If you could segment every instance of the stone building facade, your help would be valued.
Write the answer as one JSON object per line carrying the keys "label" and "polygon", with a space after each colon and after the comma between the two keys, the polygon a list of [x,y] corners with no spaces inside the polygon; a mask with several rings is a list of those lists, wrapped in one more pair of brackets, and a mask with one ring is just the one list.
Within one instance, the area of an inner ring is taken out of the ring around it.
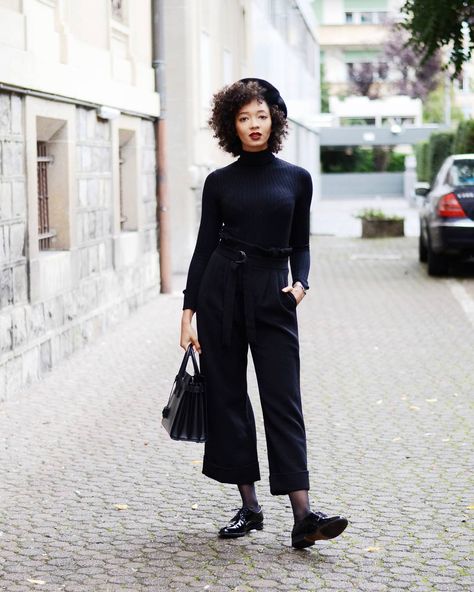
{"label": "stone building facade", "polygon": [[[157,243],[154,118],[159,114],[159,98],[154,89],[151,52],[152,16],[150,3],[142,3],[134,13],[126,13],[131,4],[104,0],[92,2],[101,27],[91,27],[84,15],[90,0],[85,0],[81,19],[74,12],[78,5],[61,0],[32,0],[28,3],[0,0],[0,160],[0,401],[13,395],[21,386],[36,379],[110,327],[159,291],[159,269]],[[33,22],[42,24],[44,37],[38,41]],[[34,64],[44,73],[42,77],[30,66]]]}

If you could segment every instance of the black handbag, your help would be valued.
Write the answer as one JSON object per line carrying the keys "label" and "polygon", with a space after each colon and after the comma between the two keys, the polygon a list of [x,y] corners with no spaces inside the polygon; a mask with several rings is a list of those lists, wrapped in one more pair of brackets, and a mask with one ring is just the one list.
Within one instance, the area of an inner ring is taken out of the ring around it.
{"label": "black handbag", "polygon": [[[162,410],[162,424],[172,439],[184,441],[205,442],[207,437],[207,422],[205,388],[204,378],[200,372],[192,344],[189,344],[171,390],[168,403]],[[190,375],[186,369],[190,357],[194,368],[194,375]]]}

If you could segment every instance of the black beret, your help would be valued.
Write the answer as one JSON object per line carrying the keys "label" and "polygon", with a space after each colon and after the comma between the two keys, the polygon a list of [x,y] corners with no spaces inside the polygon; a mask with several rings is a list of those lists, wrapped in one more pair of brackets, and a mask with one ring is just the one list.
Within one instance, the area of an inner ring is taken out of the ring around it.
{"label": "black beret", "polygon": [[256,78],[245,78],[238,81],[243,83],[254,82],[258,83],[264,90],[263,96],[266,102],[270,105],[276,105],[283,113],[286,119],[287,115],[287,108],[285,103],[278,90],[271,84],[267,81],[262,79]]}

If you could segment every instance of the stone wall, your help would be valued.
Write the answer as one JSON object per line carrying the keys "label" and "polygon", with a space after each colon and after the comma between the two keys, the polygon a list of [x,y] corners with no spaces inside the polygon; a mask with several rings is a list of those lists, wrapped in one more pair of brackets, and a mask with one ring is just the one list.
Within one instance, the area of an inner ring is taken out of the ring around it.
{"label": "stone wall", "polygon": [[[136,233],[127,233],[127,241],[123,242],[120,231],[114,228],[114,200],[112,170],[114,159],[110,122],[98,120],[94,110],[76,108],[76,178],[72,226],[75,231],[73,244],[68,251],[44,251],[40,253],[41,273],[49,275],[40,279],[46,288],[32,290],[29,281],[26,237],[28,205],[38,197],[25,195],[25,142],[36,142],[36,137],[25,140],[22,122],[23,98],[0,92],[0,389],[0,401],[12,396],[22,385],[38,379],[60,361],[124,318],[135,308],[159,292],[159,279],[157,247],[154,145],[154,131],[152,122],[143,120],[140,125],[139,143],[138,147],[141,164],[139,183],[143,191],[138,197],[142,218]],[[127,255],[127,248],[135,243],[139,246],[133,250],[133,256]],[[50,288],[59,274],[58,289]],[[33,302],[28,294],[35,294]]]}

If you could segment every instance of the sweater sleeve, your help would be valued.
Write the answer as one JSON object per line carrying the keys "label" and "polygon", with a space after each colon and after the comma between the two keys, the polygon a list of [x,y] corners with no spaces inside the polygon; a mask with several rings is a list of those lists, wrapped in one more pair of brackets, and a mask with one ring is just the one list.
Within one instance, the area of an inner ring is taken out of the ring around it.
{"label": "sweater sleeve", "polygon": [[186,287],[183,291],[184,296],[183,309],[189,309],[196,310],[197,298],[201,279],[211,254],[219,242],[219,231],[222,225],[222,220],[220,207],[216,185],[216,181],[214,173],[210,173],[206,179],[203,187],[201,217],[197,240],[195,248],[188,271]]}
{"label": "sweater sleeve", "polygon": [[293,283],[299,280],[306,289],[309,289],[308,279],[310,264],[310,209],[313,189],[311,176],[309,172],[303,169],[303,174],[301,180],[300,191],[297,198],[293,218],[290,239],[290,245],[293,249],[290,259],[290,264]]}

